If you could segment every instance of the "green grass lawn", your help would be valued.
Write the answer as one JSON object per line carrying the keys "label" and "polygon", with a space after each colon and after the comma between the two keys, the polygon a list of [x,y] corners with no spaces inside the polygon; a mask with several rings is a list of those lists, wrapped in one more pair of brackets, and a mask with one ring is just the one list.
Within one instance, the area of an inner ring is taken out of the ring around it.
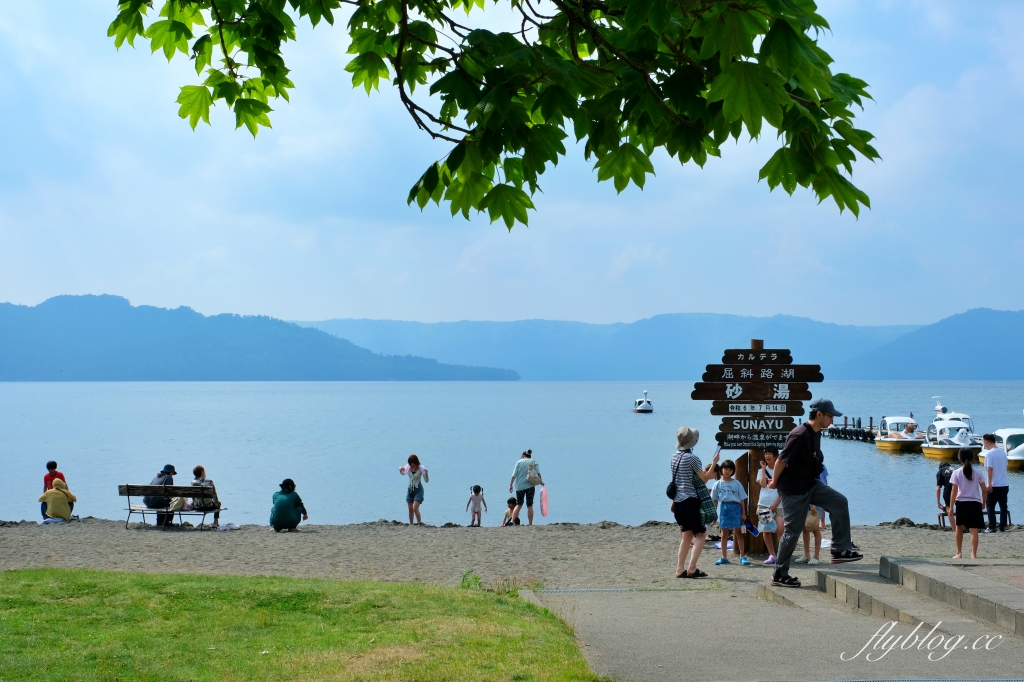
{"label": "green grass lawn", "polygon": [[598,680],[579,651],[570,628],[548,612],[512,596],[475,589],[459,589],[422,585],[259,577],[168,575],[49,569],[0,572],[0,680],[246,680]]}

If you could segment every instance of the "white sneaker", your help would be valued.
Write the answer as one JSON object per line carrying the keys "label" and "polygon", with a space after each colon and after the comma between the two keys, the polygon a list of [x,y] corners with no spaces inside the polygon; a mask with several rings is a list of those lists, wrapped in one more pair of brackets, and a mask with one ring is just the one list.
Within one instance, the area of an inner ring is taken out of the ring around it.
{"label": "white sneaker", "polygon": [[816,558],[812,558],[808,560],[807,561],[807,565],[810,566],[815,566],[820,564],[820,561]]}
{"label": "white sneaker", "polygon": [[793,563],[802,564],[808,563],[808,558],[806,557],[799,557],[795,559],[794,558]]}

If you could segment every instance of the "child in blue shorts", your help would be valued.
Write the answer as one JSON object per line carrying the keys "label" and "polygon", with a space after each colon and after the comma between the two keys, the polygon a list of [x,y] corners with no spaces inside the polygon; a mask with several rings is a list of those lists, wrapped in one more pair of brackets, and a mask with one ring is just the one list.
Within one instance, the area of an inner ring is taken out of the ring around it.
{"label": "child in blue shorts", "polygon": [[750,563],[745,554],[744,535],[737,530],[742,528],[746,519],[746,515],[743,501],[747,500],[747,495],[740,483],[733,478],[736,470],[735,463],[731,460],[727,460],[721,463],[722,479],[718,481],[712,490],[711,495],[712,499],[718,502],[719,526],[722,532],[721,541],[722,557],[716,561],[715,565],[730,564],[727,557],[728,545],[728,539],[732,534],[738,552],[741,556],[740,564],[749,567]]}

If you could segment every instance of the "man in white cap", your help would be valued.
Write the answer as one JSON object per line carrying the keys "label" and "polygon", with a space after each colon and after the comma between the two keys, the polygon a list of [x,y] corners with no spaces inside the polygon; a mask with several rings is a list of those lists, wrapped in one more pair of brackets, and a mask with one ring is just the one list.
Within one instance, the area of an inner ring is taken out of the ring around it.
{"label": "man in white cap", "polygon": [[785,527],[783,536],[780,542],[772,586],[801,587],[798,579],[789,575],[790,558],[802,533],[810,505],[820,506],[829,512],[832,523],[831,563],[843,563],[861,560],[863,556],[855,551],[851,537],[849,512],[847,498],[818,479],[823,469],[823,456],[821,452],[821,432],[832,424],[834,417],[842,415],[829,399],[817,399],[809,407],[809,420],[791,431],[777,460],[773,478],[768,487],[779,491],[784,511]]}

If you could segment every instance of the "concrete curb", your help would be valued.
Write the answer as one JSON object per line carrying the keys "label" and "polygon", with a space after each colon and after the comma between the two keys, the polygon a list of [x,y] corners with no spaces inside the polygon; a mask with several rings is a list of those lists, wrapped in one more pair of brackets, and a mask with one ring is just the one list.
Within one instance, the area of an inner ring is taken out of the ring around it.
{"label": "concrete curb", "polygon": [[[955,564],[916,559],[882,556],[879,566],[879,574],[883,579],[960,610],[979,620],[990,622],[1019,636],[1024,636],[1024,590],[963,570],[957,566],[989,565],[993,562],[959,562]],[[1020,565],[1024,571],[1024,562],[1004,561],[999,564]]]}

